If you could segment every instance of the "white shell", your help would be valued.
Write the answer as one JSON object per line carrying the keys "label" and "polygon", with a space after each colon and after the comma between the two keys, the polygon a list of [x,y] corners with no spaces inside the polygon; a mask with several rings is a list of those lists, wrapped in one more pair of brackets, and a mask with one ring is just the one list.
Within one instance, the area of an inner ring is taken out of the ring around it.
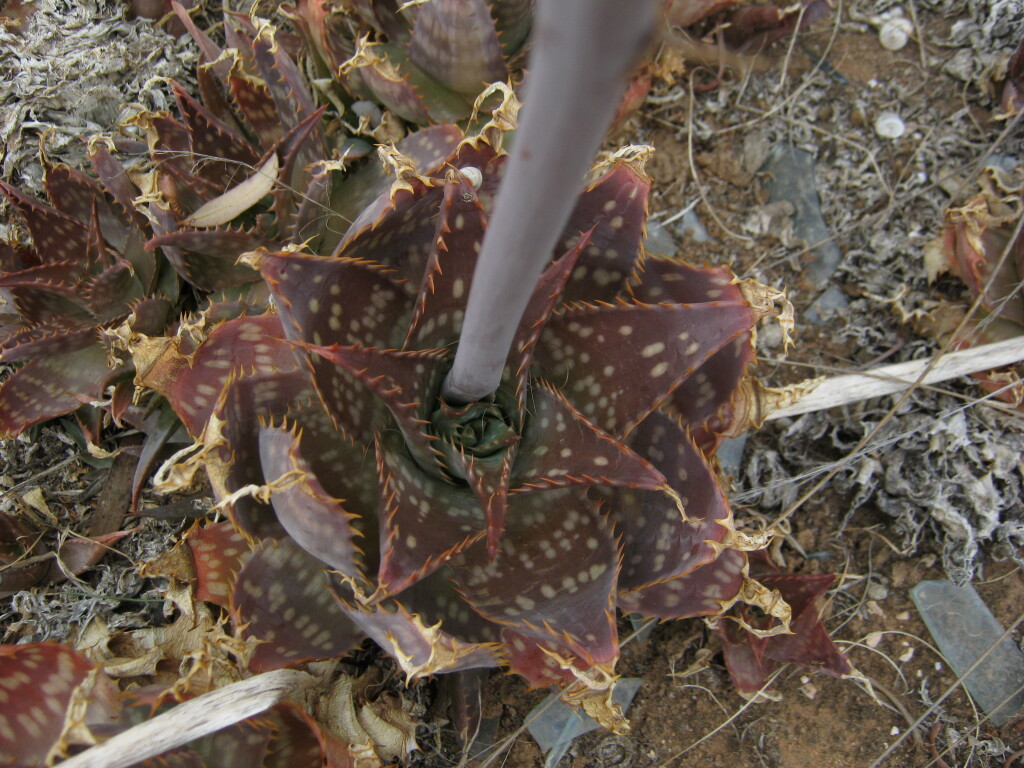
{"label": "white shell", "polygon": [[482,183],[482,173],[478,168],[471,166],[467,166],[459,169],[462,174],[471,184],[475,189],[479,189]]}
{"label": "white shell", "polygon": [[879,31],[879,42],[886,50],[897,51],[904,48],[914,30],[912,21],[904,17],[897,16],[883,22]]}
{"label": "white shell", "polygon": [[888,139],[896,139],[901,137],[905,133],[906,127],[899,115],[894,112],[888,111],[879,114],[876,118],[874,124],[874,129],[878,136]]}

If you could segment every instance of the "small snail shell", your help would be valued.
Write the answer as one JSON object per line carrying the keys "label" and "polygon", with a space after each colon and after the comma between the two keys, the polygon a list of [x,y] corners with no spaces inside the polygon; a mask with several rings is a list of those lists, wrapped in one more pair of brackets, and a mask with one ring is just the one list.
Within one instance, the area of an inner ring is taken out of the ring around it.
{"label": "small snail shell", "polygon": [[479,189],[482,183],[482,173],[478,168],[471,166],[467,166],[459,169],[462,174],[470,183],[475,189]]}
{"label": "small snail shell", "polygon": [[879,31],[879,42],[886,50],[897,51],[905,46],[914,30],[913,24],[911,20],[901,16],[896,16],[883,22]]}
{"label": "small snail shell", "polygon": [[896,139],[901,137],[904,133],[906,129],[905,124],[896,112],[887,111],[879,114],[876,118],[874,124],[874,128],[877,135],[883,138],[890,139]]}

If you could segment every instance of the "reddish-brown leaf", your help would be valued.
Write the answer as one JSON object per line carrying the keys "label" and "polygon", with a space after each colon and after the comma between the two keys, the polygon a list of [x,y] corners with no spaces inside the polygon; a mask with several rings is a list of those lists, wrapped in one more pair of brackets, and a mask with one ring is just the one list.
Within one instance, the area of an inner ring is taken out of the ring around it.
{"label": "reddish-brown leaf", "polygon": [[196,574],[195,599],[213,603],[226,608],[230,605],[231,588],[239,571],[250,555],[250,549],[244,538],[231,523],[217,523],[191,529],[186,536],[186,541],[192,556]]}
{"label": "reddish-brown leaf", "polygon": [[[654,305],[637,303],[575,305],[548,322],[534,356],[549,381],[563,383],[562,392],[593,423],[615,437],[623,437],[715,353],[751,327],[757,318],[745,302],[712,302],[703,304]],[[586,359],[580,352],[587,350]]]}
{"label": "reddish-brown leaf", "polygon": [[43,765],[48,752],[63,731],[65,712],[75,688],[84,681],[94,666],[80,654],[68,647],[50,643],[34,643],[25,645],[0,646],[0,714],[0,764],[26,766]]}
{"label": "reddish-brown leaf", "polygon": [[289,539],[277,543],[266,541],[262,550],[255,552],[242,567],[231,595],[233,611],[239,624],[248,624],[247,635],[266,641],[257,647],[250,662],[250,669],[255,672],[267,671],[316,659],[334,658],[343,655],[362,639],[362,633],[351,624],[329,588],[323,565]]}

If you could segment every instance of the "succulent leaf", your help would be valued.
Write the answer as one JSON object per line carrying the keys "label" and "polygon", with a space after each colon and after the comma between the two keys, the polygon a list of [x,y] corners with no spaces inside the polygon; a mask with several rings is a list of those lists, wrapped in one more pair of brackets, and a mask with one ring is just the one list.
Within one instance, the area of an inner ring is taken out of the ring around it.
{"label": "succulent leaf", "polygon": [[453,172],[444,187],[444,195],[437,223],[435,238],[422,279],[414,311],[404,343],[419,348],[441,346],[452,341],[461,326],[462,313],[472,280],[472,269],[486,229],[486,217],[471,183],[461,173]]}
{"label": "succulent leaf", "polygon": [[377,579],[379,594],[394,594],[429,574],[484,535],[486,518],[475,497],[464,490],[454,489],[450,482],[423,471],[415,461],[405,455],[404,446],[392,433],[385,433],[378,438],[377,450],[379,479],[381,534],[381,564]]}
{"label": "succulent leaf", "polygon": [[506,56],[512,56],[517,53],[525,40],[530,28],[533,16],[534,0],[491,0],[491,12],[494,17],[499,38]]}
{"label": "succulent leaf", "polygon": [[0,345],[0,358],[6,363],[26,362],[35,358],[66,354],[79,350],[95,343],[95,329],[91,327],[76,329],[71,328],[65,329],[40,326],[18,329],[6,337]]}
{"label": "succulent leaf", "polygon": [[[713,354],[751,327],[756,320],[749,305],[742,302],[710,302],[702,304],[648,304],[625,301],[617,304],[580,304],[572,306],[548,322],[533,361],[543,370],[550,381],[565,381],[563,391],[572,403],[597,426],[616,437],[623,437]],[[582,359],[577,352],[583,345],[598,344],[600,351]]]}
{"label": "succulent leaf", "polygon": [[151,238],[145,245],[150,250],[160,248],[169,254],[175,254],[171,261],[175,268],[187,281],[201,289],[211,291],[220,290],[253,282],[256,276],[251,268],[236,264],[238,255],[268,245],[267,238],[258,234],[229,229],[181,230]]}
{"label": "succulent leaf", "polygon": [[222,190],[234,185],[248,174],[248,170],[260,159],[252,146],[227,125],[186,92],[178,83],[172,81],[171,86],[188,136],[191,159],[197,171]]}
{"label": "succulent leaf", "polygon": [[[376,512],[356,507],[356,511],[348,511],[346,501],[329,496],[302,455],[303,439],[294,432],[280,428],[268,427],[260,430],[260,458],[266,477],[279,489],[270,497],[277,518],[294,541],[307,552],[343,575],[358,582],[365,582],[362,552],[358,540],[362,534],[353,524],[359,513]],[[338,456],[331,459],[351,473],[365,458],[362,448],[353,442],[338,436],[330,449]]]}
{"label": "succulent leaf", "polygon": [[517,495],[509,501],[509,513],[496,557],[492,559],[483,546],[469,548],[454,566],[458,587],[469,604],[484,617],[528,637],[550,641],[574,653],[586,654],[596,663],[611,662],[617,654],[613,596],[616,590],[618,545],[611,525],[597,502],[586,500],[586,489],[568,488],[554,491]]}
{"label": "succulent leaf", "polygon": [[555,488],[572,485],[599,486],[607,485],[656,491],[666,489],[666,479],[652,464],[588,421],[560,392],[547,382],[536,381],[532,389],[532,397],[528,406],[530,417],[523,436],[522,455],[516,463],[513,478],[517,491]]}
{"label": "succulent leaf", "polygon": [[560,245],[566,251],[575,245],[580,232],[589,232],[589,242],[580,255],[571,280],[564,294],[564,301],[612,301],[621,294],[624,286],[639,265],[641,256],[639,248],[642,239],[651,181],[643,170],[643,164],[650,152],[645,148],[629,148],[633,151],[621,150],[611,162],[610,168],[582,192],[570,218]]}
{"label": "succulent leaf", "polygon": [[417,66],[408,60],[408,53],[401,47],[392,43],[370,43],[360,40],[354,56],[341,68],[345,74],[356,73],[366,85],[378,101],[400,118],[413,123],[454,122],[467,116],[471,113],[470,103],[458,93],[433,80]]}
{"label": "succulent leaf", "polygon": [[33,359],[9,375],[0,385],[0,436],[5,437],[16,435],[28,427],[74,410],[86,400],[99,399],[108,383],[126,371],[112,371],[107,365],[107,354],[101,346],[93,344],[70,353]]}
{"label": "succulent leaf", "polygon": [[0,762],[9,765],[44,765],[49,752],[60,736],[64,726],[64,714],[78,685],[85,681],[94,666],[79,653],[69,648],[49,643],[35,643],[26,645],[0,646],[0,677],[4,682],[5,695],[0,706],[0,725],[5,737],[0,744]]}
{"label": "succulent leaf", "polygon": [[732,603],[743,585],[746,567],[746,558],[743,553],[726,549],[714,561],[681,576],[620,596],[619,605],[622,610],[648,617],[664,619],[674,619],[697,616],[716,616]]}
{"label": "succulent leaf", "polygon": [[[196,339],[185,329],[174,339],[136,339],[133,351],[140,381],[165,397],[175,408],[187,429],[194,435],[199,435],[213,413],[221,394],[233,373],[243,371],[250,375],[269,374],[283,376],[297,369],[298,365],[291,348],[284,340],[280,321],[274,314],[252,317],[247,316],[219,324],[207,333],[200,327],[195,330],[203,341],[196,348]],[[267,401],[282,393],[277,389],[263,392]]]}
{"label": "succulent leaf", "polygon": [[44,181],[47,195],[55,209],[63,212],[74,218],[86,227],[93,228],[94,208],[99,220],[99,229],[106,240],[118,251],[123,251],[127,245],[130,232],[128,225],[114,210],[108,202],[99,185],[82,172],[64,165],[47,167]]}
{"label": "succulent leaf", "polygon": [[[113,153],[114,142],[96,141],[90,147],[90,158],[100,181],[82,172],[46,162],[45,187],[53,207],[34,200],[10,186],[3,187],[34,237],[31,249],[7,246],[0,251],[9,254],[0,266],[0,284],[17,314],[0,318],[0,356],[7,363],[24,364],[12,371],[0,386],[0,432],[11,436],[41,421],[73,411],[88,403],[103,400],[117,422],[125,411],[124,397],[108,398],[107,386],[122,386],[132,371],[112,354],[107,334],[126,320],[140,332],[162,334],[174,319],[180,292],[178,281],[159,252],[148,252],[142,247],[148,230],[146,219],[132,207],[140,192]],[[90,441],[98,443],[103,419],[99,409],[79,418]],[[159,449],[155,443],[142,449],[151,456]],[[142,150],[135,142],[126,142],[129,152]]]}
{"label": "succulent leaf", "polygon": [[314,659],[334,658],[343,655],[362,639],[362,634],[348,619],[328,587],[328,581],[320,563],[289,538],[277,543],[269,542],[246,561],[238,574],[231,597],[233,610],[240,624],[247,624],[251,636],[267,641],[256,647],[249,665],[253,672],[272,670]]}
{"label": "succulent leaf", "polygon": [[507,79],[508,71],[493,19],[486,0],[435,0],[420,7],[412,29],[409,45],[409,59],[443,85],[455,91],[475,96],[489,83]]}
{"label": "succulent leaf", "polygon": [[346,607],[349,618],[396,660],[408,677],[428,676],[436,673],[495,666],[498,660],[497,647],[494,642],[476,642],[460,638],[445,631],[443,622],[429,625],[418,615],[409,612],[402,602],[389,601],[371,609],[353,606]]}
{"label": "succulent leaf", "polygon": [[[428,415],[424,410],[430,391],[439,387],[446,358],[441,352],[404,352],[355,346],[347,347],[334,346],[327,348],[314,348],[311,368],[318,383],[332,380],[339,383],[331,390],[320,390],[326,404],[328,398],[333,405],[327,410],[338,414],[340,425],[365,423],[367,428],[376,428],[378,415],[369,410],[348,408],[345,417],[340,409],[346,401],[339,393],[339,386],[357,382],[371,392],[378,403],[385,406],[405,439],[406,447],[421,465],[425,467],[435,466],[433,443],[438,439],[424,430]],[[359,415],[353,415],[352,410],[358,411]]]}
{"label": "succulent leaf", "polygon": [[269,25],[263,25],[257,32],[252,45],[252,54],[257,68],[276,105],[281,124],[287,129],[291,129],[311,116],[316,109],[307,87],[307,81],[301,74],[297,66],[277,42],[274,28]]}
{"label": "succulent leaf", "polygon": [[714,560],[718,554],[718,547],[732,527],[730,509],[724,494],[716,482],[714,472],[681,423],[664,413],[656,411],[648,416],[630,436],[629,445],[639,456],[651,456],[654,468],[662,473],[671,489],[671,494],[656,494],[639,490],[617,490],[613,509],[629,511],[628,515],[614,513],[623,541],[623,560],[620,588],[627,590],[636,590],[680,577]]}
{"label": "succulent leaf", "polygon": [[[789,634],[756,635],[736,622],[726,620],[719,622],[716,628],[724,643],[726,665],[737,689],[743,694],[751,694],[763,687],[776,667],[783,663],[793,663],[818,669],[837,678],[852,674],[854,669],[830,638],[822,622],[823,597],[835,579],[833,574],[806,574],[780,573],[763,552],[750,556],[750,571],[764,587],[776,590],[793,610]],[[773,620],[762,613],[755,614],[742,604],[737,613],[747,626],[757,630],[768,630]]]}
{"label": "succulent leaf", "polygon": [[250,554],[250,549],[242,535],[228,522],[192,528],[185,538],[195,567],[196,581],[194,595],[197,600],[214,603],[226,608],[230,606],[230,596],[236,574]]}
{"label": "succulent leaf", "polygon": [[35,200],[9,184],[0,181],[0,190],[6,194],[11,203],[22,217],[31,234],[36,253],[41,262],[49,264],[65,261],[75,262],[86,251],[88,242],[88,226],[73,217]]}

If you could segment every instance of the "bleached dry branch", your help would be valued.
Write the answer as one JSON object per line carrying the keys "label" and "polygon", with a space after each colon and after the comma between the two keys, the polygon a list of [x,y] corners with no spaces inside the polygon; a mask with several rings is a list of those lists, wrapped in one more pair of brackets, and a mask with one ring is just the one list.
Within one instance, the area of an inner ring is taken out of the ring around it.
{"label": "bleached dry branch", "polygon": [[[883,366],[859,373],[852,373],[827,378],[821,384],[795,403],[772,412],[767,416],[768,420],[789,417],[901,392],[914,385],[931,362],[929,358]],[[933,384],[973,373],[1007,366],[1024,360],[1024,336],[1012,339],[945,354],[919,383],[923,385]]]}
{"label": "bleached dry branch", "polygon": [[290,694],[302,689],[314,679],[304,672],[283,669],[262,674],[199,696],[130,729],[84,752],[58,764],[58,768],[124,768],[222,729],[266,710]]}

